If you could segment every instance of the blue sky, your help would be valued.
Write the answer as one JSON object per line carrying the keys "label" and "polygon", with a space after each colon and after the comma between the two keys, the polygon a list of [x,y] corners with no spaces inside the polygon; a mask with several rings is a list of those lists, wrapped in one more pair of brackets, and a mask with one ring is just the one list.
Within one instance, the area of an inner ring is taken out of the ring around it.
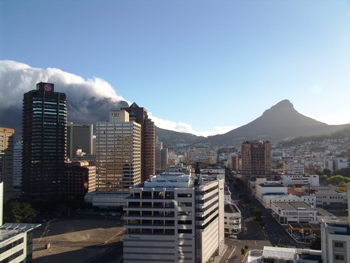
{"label": "blue sky", "polygon": [[119,96],[146,108],[159,127],[207,135],[230,130],[245,124],[257,118],[267,109],[284,99],[290,100],[298,112],[328,124],[350,124],[350,1],[295,0],[255,1],[251,0],[209,1],[178,1],[172,0],[152,1],[72,0],[48,1],[40,0],[22,1],[14,0],[8,1],[0,0],[0,60],[11,60],[41,69],[54,68],[79,76],[85,80],[100,78],[109,84]]}

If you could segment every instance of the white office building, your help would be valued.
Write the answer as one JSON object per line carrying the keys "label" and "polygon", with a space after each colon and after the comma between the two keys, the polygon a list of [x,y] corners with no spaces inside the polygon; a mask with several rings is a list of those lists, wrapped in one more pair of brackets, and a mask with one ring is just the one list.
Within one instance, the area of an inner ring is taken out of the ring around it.
{"label": "white office building", "polygon": [[286,174],[282,175],[282,181],[283,185],[288,187],[295,186],[309,185],[312,186],[319,186],[319,175],[313,175],[295,174]]}
{"label": "white office building", "polygon": [[11,223],[6,223],[0,227],[0,262],[32,262],[32,231],[36,228],[40,226],[40,224]]}
{"label": "white office building", "polygon": [[286,186],[285,186],[280,183],[274,182],[270,182],[266,181],[266,182],[256,185],[256,196],[257,200],[261,203],[263,203],[263,196],[266,195],[287,195],[288,191]]}
{"label": "white office building", "polygon": [[124,220],[123,253],[123,262],[127,263],[138,262],[150,263],[159,262],[207,262],[211,257],[220,256],[223,252],[225,246],[224,241],[224,178],[208,178],[202,177],[198,179],[182,173],[176,174],[156,174],[148,180],[135,187],[130,187],[130,194],[126,199]]}
{"label": "white office building", "polygon": [[287,225],[290,223],[307,223],[316,224],[321,223],[322,220],[326,219],[329,221],[335,222],[339,220],[334,215],[323,209],[319,208],[311,207],[308,203],[304,202],[274,202],[271,204],[272,216],[282,225]]}

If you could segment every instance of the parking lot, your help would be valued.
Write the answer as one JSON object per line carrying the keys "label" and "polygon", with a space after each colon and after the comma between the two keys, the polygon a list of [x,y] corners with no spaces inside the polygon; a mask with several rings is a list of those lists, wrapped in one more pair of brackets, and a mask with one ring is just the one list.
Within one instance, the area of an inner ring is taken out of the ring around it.
{"label": "parking lot", "polygon": [[119,247],[116,252],[121,251],[121,243],[123,231],[121,222],[114,217],[109,217],[97,215],[87,216],[80,215],[73,218],[55,218],[41,224],[43,225],[33,231],[33,260],[37,263],[60,263],[65,262],[80,263],[87,262],[107,252],[113,247]]}

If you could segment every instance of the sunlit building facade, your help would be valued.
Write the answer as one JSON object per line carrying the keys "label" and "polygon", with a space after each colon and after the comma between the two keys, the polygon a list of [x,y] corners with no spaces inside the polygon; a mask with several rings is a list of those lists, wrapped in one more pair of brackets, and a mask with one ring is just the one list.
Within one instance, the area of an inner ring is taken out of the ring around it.
{"label": "sunlit building facade", "polygon": [[4,181],[4,200],[5,202],[13,197],[12,193],[13,191],[12,186],[13,188],[13,165],[14,143],[14,136],[15,130],[11,128],[0,127],[0,181]]}
{"label": "sunlit building facade", "polygon": [[271,143],[268,141],[252,140],[254,141],[245,141],[241,146],[242,170],[242,174],[247,175],[267,175],[271,174]]}
{"label": "sunlit building facade", "polygon": [[155,168],[156,164],[155,157],[156,153],[155,152],[156,137],[155,132],[155,125],[153,121],[148,117],[147,111],[144,107],[140,107],[134,102],[130,107],[121,109],[128,112],[130,120],[139,123],[141,126],[141,181],[145,181],[151,176],[155,174]]}
{"label": "sunlit building facade", "polygon": [[96,194],[111,193],[129,193],[129,188],[140,183],[141,183],[141,125],[135,122],[129,121],[129,113],[123,110],[110,112],[109,122],[102,122],[96,123],[96,166],[97,170],[96,189]]}

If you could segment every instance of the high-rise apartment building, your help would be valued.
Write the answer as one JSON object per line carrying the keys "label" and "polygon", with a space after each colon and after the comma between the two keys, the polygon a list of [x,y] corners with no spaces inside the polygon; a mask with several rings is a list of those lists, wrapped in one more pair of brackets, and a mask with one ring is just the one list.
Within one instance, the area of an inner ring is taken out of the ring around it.
{"label": "high-rise apartment building", "polygon": [[121,108],[128,112],[130,117],[130,121],[134,121],[141,124],[142,129],[141,142],[142,140],[141,147],[142,162],[141,175],[141,180],[143,181],[148,180],[150,176],[155,174],[155,142],[156,138],[155,133],[155,126],[153,121],[148,117],[147,111],[144,107],[139,107],[135,102],[128,108]]}
{"label": "high-rise apartment building", "polygon": [[13,162],[14,140],[14,133],[15,133],[14,129],[8,128],[0,127],[0,182],[3,181],[4,183],[4,200],[5,202],[12,198],[13,172]]}
{"label": "high-rise apartment building", "polygon": [[37,84],[36,89],[28,92],[24,94],[23,103],[22,125],[23,147],[23,179],[23,191],[24,195],[31,199],[36,200],[58,199],[63,197],[65,191],[64,186],[64,177],[66,154],[67,120],[67,112],[66,93],[54,92],[54,84],[41,82]]}
{"label": "high-rise apartment building", "polygon": [[75,124],[71,122],[69,122],[67,126],[67,156],[70,160],[74,159],[77,155],[77,151],[80,150],[85,154],[89,156],[93,155],[93,125],[91,124],[87,125]]}
{"label": "high-rise apartment building", "polygon": [[155,175],[139,185],[130,189],[130,195],[126,199],[124,221],[125,231],[123,237],[123,262],[202,262],[207,262],[215,254],[222,255],[224,247],[224,179],[213,177],[209,178],[205,175],[198,178],[191,177],[192,174],[172,173]]}
{"label": "high-rise apartment building", "polygon": [[129,193],[129,188],[140,183],[141,183],[141,125],[135,122],[129,120],[129,113],[123,110],[109,112],[109,122],[100,122],[96,123],[96,165],[97,171],[96,190],[97,194],[108,193],[118,193],[122,194]]}
{"label": "high-rise apartment building", "polygon": [[271,175],[271,145],[269,141],[252,140],[254,141],[245,141],[241,146],[242,170],[242,174],[247,175]]}

